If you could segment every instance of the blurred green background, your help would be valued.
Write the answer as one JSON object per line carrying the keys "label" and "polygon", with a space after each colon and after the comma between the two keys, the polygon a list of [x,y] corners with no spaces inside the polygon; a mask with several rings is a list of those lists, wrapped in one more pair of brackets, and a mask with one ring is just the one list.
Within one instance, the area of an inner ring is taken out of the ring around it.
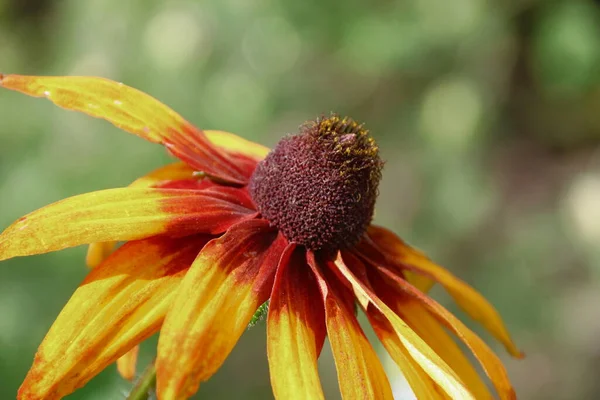
{"label": "blurred green background", "polygon": [[[326,0],[211,0],[207,1],[107,0],[0,0],[0,72],[46,75],[98,75],[124,82],[158,97],[201,128],[228,130],[268,145],[319,114],[336,111],[366,122],[381,146],[386,163],[376,218],[475,286],[496,305],[527,358],[521,361],[511,360],[497,344],[492,344],[505,362],[520,399],[600,399],[600,41],[600,6],[595,1],[489,0]],[[162,148],[123,133],[104,122],[56,108],[48,102],[0,90],[0,229],[40,206],[79,193],[123,185],[170,160]],[[0,263],[0,399],[13,398],[47,329],[86,273],[83,248]],[[201,388],[197,398],[271,399],[263,324],[249,331],[219,373]],[[113,365],[69,399],[120,399],[131,386],[119,378]],[[326,349],[320,363],[327,398],[339,398],[331,354]],[[382,351],[399,398],[410,398],[404,382]],[[142,363],[152,357],[155,341],[143,347]],[[440,289],[433,293],[455,311]]]}

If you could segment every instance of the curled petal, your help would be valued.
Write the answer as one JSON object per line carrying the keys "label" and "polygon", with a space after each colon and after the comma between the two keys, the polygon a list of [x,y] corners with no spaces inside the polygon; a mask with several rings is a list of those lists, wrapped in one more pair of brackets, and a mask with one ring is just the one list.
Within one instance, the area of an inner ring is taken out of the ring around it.
{"label": "curled petal", "polygon": [[462,309],[472,318],[480,323],[499,341],[503,344],[509,353],[515,357],[522,358],[523,354],[516,346],[510,336],[500,316],[493,306],[478,292],[472,287],[443,268],[429,260],[424,254],[412,248],[391,232],[383,228],[372,226],[368,230],[368,235],[386,257],[387,263],[395,266],[399,269],[409,270],[431,278],[440,283],[448,292]]}
{"label": "curled petal", "polygon": [[393,399],[391,388],[383,367],[376,354],[363,332],[352,310],[348,305],[337,293],[339,289],[335,287],[333,282],[328,282],[312,254],[308,253],[308,262],[315,276],[322,296],[324,300],[327,332],[333,353],[336,366],[341,395],[345,399]]}
{"label": "curled petal", "polygon": [[175,300],[167,316],[159,338],[157,362],[157,395],[161,399],[186,398],[196,392],[200,382],[209,378],[220,367],[243,333],[257,308],[268,299],[272,286],[277,265],[288,241],[274,231],[266,220],[253,220],[240,223],[230,228],[221,238],[211,241],[203,250],[193,264],[179,289]]}
{"label": "curled petal", "polygon": [[103,369],[159,329],[176,290],[193,259],[209,238],[195,237],[180,239],[153,238],[141,241],[128,242],[88,275],[62,310],[40,346],[32,366],[19,391],[18,399],[59,399],[82,386]]}
{"label": "curled petal", "polygon": [[[196,128],[171,109],[149,95],[120,83],[97,77],[55,77],[8,75],[0,75],[0,86],[36,97],[46,97],[58,106],[71,110],[83,112],[91,116],[104,119],[122,129],[152,142],[163,144],[176,156],[197,170],[236,184],[244,185],[248,178],[242,169],[226,154],[215,147],[201,130]],[[228,140],[233,141],[232,136]]]}
{"label": "curled petal", "polygon": [[[376,295],[364,281],[364,277],[360,280],[350,269],[339,254],[335,261],[327,264],[342,279],[351,284],[364,309],[375,307],[389,322],[404,347],[410,355],[419,365],[451,398],[468,399],[473,399],[473,396],[453,370],[403,321]],[[346,253],[347,260],[355,267],[363,265],[358,260]]]}
{"label": "curled petal", "polygon": [[233,188],[226,188],[222,192],[215,189],[209,193],[202,193],[192,190],[120,188],[88,193],[72,197],[44,207],[21,218],[6,229],[0,236],[0,260],[18,256],[38,254],[88,243],[140,239],[161,234],[180,236],[198,233],[219,234],[236,222],[253,217],[255,212],[244,207],[232,192]]}
{"label": "curled petal", "polygon": [[451,313],[434,300],[423,294],[417,289],[405,281],[398,277],[391,271],[384,267],[378,267],[379,270],[398,285],[399,289],[417,301],[441,323],[463,341],[471,350],[494,385],[502,400],[511,400],[516,399],[516,395],[501,361],[482,340]]}
{"label": "curled petal", "polygon": [[116,247],[117,243],[118,242],[112,241],[108,242],[95,242],[90,244],[86,256],[86,265],[90,268],[94,268],[99,265],[112,254]]}
{"label": "curled petal", "polygon": [[176,162],[164,166],[157,169],[144,176],[141,177],[132,182],[129,186],[131,187],[142,188],[156,187],[162,183],[170,181],[194,179],[194,170],[186,164],[182,162]]}
{"label": "curled petal", "polygon": [[122,356],[118,358],[117,363],[117,369],[119,373],[125,380],[132,381],[134,380],[136,372],[137,361],[139,350],[139,345],[136,345],[130,350]]}
{"label": "curled petal", "polygon": [[317,360],[325,338],[325,320],[323,303],[320,298],[318,287],[305,260],[304,249],[289,245],[280,261],[270,301],[267,329],[267,347],[272,388],[276,399],[324,399],[317,368]]}

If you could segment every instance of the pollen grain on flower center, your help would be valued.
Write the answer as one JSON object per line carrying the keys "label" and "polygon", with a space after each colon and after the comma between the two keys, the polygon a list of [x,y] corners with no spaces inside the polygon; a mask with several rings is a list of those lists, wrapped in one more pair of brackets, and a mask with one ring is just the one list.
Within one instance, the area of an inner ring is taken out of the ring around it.
{"label": "pollen grain on flower center", "polygon": [[379,156],[377,147],[367,130],[351,119],[333,115],[326,118],[320,118],[302,126],[299,134],[283,138],[268,156],[258,164],[249,184],[250,193],[262,215],[281,230],[288,240],[301,244],[312,250],[335,250],[352,246],[358,241],[371,221],[383,164]]}

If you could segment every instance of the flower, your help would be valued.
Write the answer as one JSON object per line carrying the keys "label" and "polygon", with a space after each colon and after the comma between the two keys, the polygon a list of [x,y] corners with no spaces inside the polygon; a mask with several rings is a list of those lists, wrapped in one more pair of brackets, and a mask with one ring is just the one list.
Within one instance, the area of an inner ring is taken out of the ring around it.
{"label": "flower", "polygon": [[[392,398],[390,386],[379,359],[356,319],[357,305],[362,309],[384,347],[396,362],[419,399],[485,399],[493,395],[448,331],[464,342],[478,360],[501,399],[512,399],[516,396],[501,361],[479,337],[426,293],[433,284],[440,283],[466,313],[483,325],[513,356],[521,357],[497,312],[477,291],[384,228],[371,224],[382,164],[376,144],[361,124],[333,115],[303,125],[299,134],[284,138],[272,151],[229,133],[199,130],[154,98],[122,84],[94,77],[35,77],[0,74],[0,86],[38,97],[45,97],[62,107],[102,118],[128,132],[163,145],[182,162],[167,165],[133,182],[130,186],[79,195],[54,203],[19,219],[0,235],[0,260],[89,244],[88,263],[95,266],[72,296],[45,337],[18,394],[19,399],[59,399],[87,383],[92,377],[124,355],[123,370],[135,359],[136,345],[160,330],[156,362],[158,399],[188,398],[221,366],[259,307],[268,300],[267,346],[272,388],[276,399],[323,399],[316,363],[327,335],[335,360],[341,394],[345,399]],[[113,252],[114,242],[125,243]]]}

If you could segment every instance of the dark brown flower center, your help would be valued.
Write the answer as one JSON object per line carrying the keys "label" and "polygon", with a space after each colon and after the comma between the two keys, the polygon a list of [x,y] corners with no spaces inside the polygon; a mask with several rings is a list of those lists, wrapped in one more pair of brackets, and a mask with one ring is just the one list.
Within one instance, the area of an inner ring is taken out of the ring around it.
{"label": "dark brown flower center", "polygon": [[282,232],[288,240],[303,245],[312,250],[336,250],[353,246],[365,231],[372,218],[383,164],[379,156],[377,147],[367,130],[351,119],[334,115],[327,118],[320,118],[302,126],[298,135],[284,137],[257,167],[249,183],[249,191],[261,214]]}

